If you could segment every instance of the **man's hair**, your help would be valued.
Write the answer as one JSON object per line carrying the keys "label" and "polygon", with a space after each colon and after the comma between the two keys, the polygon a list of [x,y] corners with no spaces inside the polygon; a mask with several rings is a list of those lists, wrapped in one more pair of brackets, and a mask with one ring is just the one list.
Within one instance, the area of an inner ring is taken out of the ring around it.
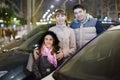
{"label": "man's hair", "polygon": [[84,10],[86,10],[86,9],[83,5],[79,4],[78,4],[74,6],[72,10],[74,11],[75,9],[80,8]]}

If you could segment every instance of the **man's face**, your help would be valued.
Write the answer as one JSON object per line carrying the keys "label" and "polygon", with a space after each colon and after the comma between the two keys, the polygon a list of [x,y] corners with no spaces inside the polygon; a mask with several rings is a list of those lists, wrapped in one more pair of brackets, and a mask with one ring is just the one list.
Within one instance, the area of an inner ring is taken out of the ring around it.
{"label": "man's face", "polygon": [[74,14],[76,19],[80,21],[84,21],[86,17],[86,10],[80,9],[82,8],[76,8],[78,9],[74,9]]}

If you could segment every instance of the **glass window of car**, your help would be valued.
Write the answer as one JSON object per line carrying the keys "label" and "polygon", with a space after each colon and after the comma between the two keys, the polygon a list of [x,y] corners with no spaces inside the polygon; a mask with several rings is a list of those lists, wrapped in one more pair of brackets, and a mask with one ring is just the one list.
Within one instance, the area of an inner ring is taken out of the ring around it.
{"label": "glass window of car", "polygon": [[36,34],[23,43],[20,45],[18,49],[26,51],[28,51],[32,52],[34,48],[34,45],[37,44],[41,37],[41,35],[46,31],[40,31],[40,32]]}
{"label": "glass window of car", "polygon": [[65,75],[67,75],[72,77],[81,78],[79,77],[83,78],[83,77],[87,79],[88,78],[92,77],[103,80],[108,77],[112,77],[118,75],[116,74],[120,73],[120,63],[119,65],[120,57],[120,30],[112,30],[114,31],[109,31],[103,32],[105,33],[99,36],[95,39],[92,41],[86,46],[72,57],[73,58],[69,60],[59,71]]}

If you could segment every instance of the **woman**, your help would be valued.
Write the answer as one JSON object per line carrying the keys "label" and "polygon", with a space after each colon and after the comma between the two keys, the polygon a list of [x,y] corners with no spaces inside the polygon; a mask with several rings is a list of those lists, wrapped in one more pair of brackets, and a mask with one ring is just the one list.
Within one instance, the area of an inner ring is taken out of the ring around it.
{"label": "woman", "polygon": [[76,49],[75,35],[73,30],[69,27],[66,25],[68,25],[67,20],[66,14],[64,10],[59,9],[59,11],[58,9],[55,13],[56,22],[56,26],[51,27],[49,30],[54,32],[57,36],[60,42],[60,44],[59,45],[62,51],[59,52],[59,54],[57,54],[57,58],[61,59],[61,58],[65,57],[63,58],[68,58],[69,57],[73,54],[75,53]]}
{"label": "woman", "polygon": [[54,33],[55,32],[49,31],[47,31],[47,32],[43,34],[39,42],[39,47],[38,47],[34,49],[34,58],[35,60],[33,64],[33,71],[37,79],[39,79],[47,75],[57,68],[59,64],[57,60],[56,54],[57,54],[59,50],[59,45],[58,47],[59,41],[57,37]]}

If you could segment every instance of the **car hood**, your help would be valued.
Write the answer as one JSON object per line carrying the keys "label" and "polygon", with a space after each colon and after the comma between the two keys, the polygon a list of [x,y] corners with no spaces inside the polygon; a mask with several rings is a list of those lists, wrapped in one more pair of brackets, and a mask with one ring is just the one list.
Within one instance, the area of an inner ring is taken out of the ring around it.
{"label": "car hood", "polygon": [[8,71],[12,69],[13,69],[18,66],[23,65],[25,66],[27,63],[28,58],[28,54],[24,54],[26,53],[22,51],[9,51],[9,52],[1,54],[0,55],[0,71],[7,70]]}
{"label": "car hood", "polygon": [[24,39],[20,39],[20,40],[13,41],[6,45],[4,45],[0,46],[1,51],[0,52],[1,53],[3,53],[3,51],[8,51],[12,49],[13,48],[20,46],[25,40]]}

